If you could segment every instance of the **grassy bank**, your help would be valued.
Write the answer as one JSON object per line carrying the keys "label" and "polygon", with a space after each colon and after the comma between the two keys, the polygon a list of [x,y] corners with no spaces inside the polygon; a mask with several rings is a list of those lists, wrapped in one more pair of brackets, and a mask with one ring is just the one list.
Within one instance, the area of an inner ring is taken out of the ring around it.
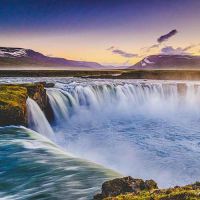
{"label": "grassy bank", "polygon": [[113,74],[117,74],[121,73],[121,70],[95,70],[97,71],[89,70],[0,70],[0,77],[81,77],[96,76],[98,77],[109,76],[107,75],[112,76]]}
{"label": "grassy bank", "polygon": [[200,80],[200,70],[0,70],[0,77],[74,77],[95,78],[102,78],[107,79],[105,78],[120,79],[145,79],[166,80]]}
{"label": "grassy bank", "polygon": [[101,193],[97,194],[94,196],[94,200],[200,200],[200,182],[197,182],[193,184],[180,187],[178,186],[172,188],[164,189],[159,189],[156,182],[152,180],[147,180],[145,181],[141,179],[135,179],[129,176],[130,177],[117,178],[103,183]]}
{"label": "grassy bank", "polygon": [[103,199],[106,200],[200,200],[200,190],[199,183],[195,183],[197,184],[180,187],[165,189],[160,189],[149,191],[139,192],[141,193],[136,194],[132,193],[128,193],[124,195],[120,195],[115,197],[110,197]]}
{"label": "grassy bank", "polygon": [[[4,84],[0,85],[0,126],[13,125],[22,125],[26,126],[27,124],[27,108],[26,101],[28,97],[29,97],[36,101],[39,106],[49,120],[51,120],[53,116],[52,115],[52,111],[49,104],[48,100],[48,96],[46,94],[45,86],[49,86],[47,84],[42,82],[43,83],[11,84]],[[51,86],[52,88],[52,83]]]}
{"label": "grassy bank", "polygon": [[27,90],[25,87],[17,85],[1,85],[0,88],[0,125],[16,125],[20,124],[21,125],[25,125],[26,123],[26,104],[27,94]]}

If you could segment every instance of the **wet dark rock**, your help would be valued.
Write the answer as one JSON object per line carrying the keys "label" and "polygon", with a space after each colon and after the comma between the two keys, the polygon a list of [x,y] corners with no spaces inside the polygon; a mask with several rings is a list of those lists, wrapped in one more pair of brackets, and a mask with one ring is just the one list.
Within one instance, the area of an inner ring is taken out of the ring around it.
{"label": "wet dark rock", "polygon": [[53,88],[55,85],[55,83],[49,82],[39,82],[37,83],[41,84],[46,88]]}
{"label": "wet dark rock", "polygon": [[45,114],[47,118],[50,122],[53,121],[53,112],[51,107],[49,103],[49,99],[46,93],[45,85],[46,86],[54,86],[53,82],[52,84],[44,82],[38,82],[40,83],[28,84],[23,85],[27,88],[28,96],[37,102],[37,103],[41,109]]}
{"label": "wet dark rock", "polygon": [[51,88],[55,86],[55,84],[53,83],[46,83],[45,82],[44,87],[49,88]]}
{"label": "wet dark rock", "polygon": [[127,177],[121,178],[117,178],[113,180],[104,182],[102,186],[102,193],[94,196],[94,200],[100,200],[107,197],[114,197],[121,194],[131,193],[135,193],[136,194],[141,191],[146,190],[157,189],[157,183],[152,180],[143,181],[142,179],[135,179],[129,176]]}

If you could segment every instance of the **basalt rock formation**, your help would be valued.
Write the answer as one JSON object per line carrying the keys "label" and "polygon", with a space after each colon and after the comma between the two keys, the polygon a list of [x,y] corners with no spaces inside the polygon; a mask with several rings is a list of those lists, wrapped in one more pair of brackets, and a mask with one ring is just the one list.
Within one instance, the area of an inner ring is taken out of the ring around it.
{"label": "basalt rock formation", "polygon": [[[48,120],[50,121],[53,119],[53,115],[51,107],[50,108],[48,97],[46,93],[45,86],[49,85],[45,83],[31,83],[29,84],[4,84],[0,85],[0,126],[11,125],[20,125],[27,126],[27,112],[26,101],[28,97],[29,97],[36,101],[45,114]],[[53,87],[52,83],[50,86]]]}
{"label": "basalt rock formation", "polygon": [[120,178],[105,182],[102,186],[102,193],[94,196],[94,200],[200,200],[200,182],[197,182],[193,184],[184,186],[181,187],[177,186],[173,188],[163,189],[158,189],[156,182],[152,180],[143,181],[142,179],[134,179],[131,177],[123,177],[125,178]]}

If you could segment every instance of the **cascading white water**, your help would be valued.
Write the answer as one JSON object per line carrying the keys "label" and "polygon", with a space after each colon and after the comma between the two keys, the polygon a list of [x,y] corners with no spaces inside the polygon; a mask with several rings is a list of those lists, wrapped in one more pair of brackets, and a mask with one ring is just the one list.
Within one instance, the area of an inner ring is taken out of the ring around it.
{"label": "cascading white water", "polygon": [[[200,175],[197,171],[200,162],[198,158],[200,136],[199,133],[200,127],[199,123],[200,119],[200,84],[191,82],[180,83],[176,82],[153,81],[91,80],[81,80],[69,82],[64,80],[57,84],[55,88],[48,89],[47,92],[56,119],[54,124],[54,128],[56,132],[57,142],[69,152],[74,154],[79,157],[88,159],[121,172],[125,174],[146,179],[153,178],[163,187],[179,184],[184,184],[197,179]],[[195,156],[195,160],[192,167],[187,165]],[[193,152],[189,153],[188,148]]]}
{"label": "cascading white water", "polygon": [[50,101],[50,103],[53,109],[57,123],[63,122],[68,120],[71,114],[83,112],[82,111],[83,108],[89,111],[97,113],[112,114],[116,114],[116,112],[123,114],[129,114],[139,112],[161,112],[159,113],[173,111],[181,106],[184,106],[184,109],[188,107],[194,106],[194,104],[198,103],[198,99],[200,98],[200,87],[196,85],[186,85],[185,93],[184,96],[179,94],[178,89],[178,85],[175,83],[171,84],[159,83],[137,83],[132,84],[128,83],[122,84],[114,84],[110,83],[110,84],[89,85],[85,86],[79,85],[73,88],[68,88],[64,90],[55,89],[51,89],[47,91]]}
{"label": "cascading white water", "polygon": [[28,124],[30,128],[36,131],[46,137],[54,141],[55,139],[55,137],[54,132],[44,114],[36,102],[30,98],[28,98],[27,101],[28,120]]}

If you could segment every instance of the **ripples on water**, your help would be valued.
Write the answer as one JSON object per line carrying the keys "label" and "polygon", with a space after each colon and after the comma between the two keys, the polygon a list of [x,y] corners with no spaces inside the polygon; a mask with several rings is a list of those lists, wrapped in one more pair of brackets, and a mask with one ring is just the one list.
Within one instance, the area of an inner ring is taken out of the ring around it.
{"label": "ripples on water", "polygon": [[[181,185],[196,181],[200,179],[199,165],[200,165],[200,109],[199,105],[200,101],[200,82],[186,82],[187,90],[185,96],[179,94],[176,81],[164,82],[166,81],[116,80],[94,80],[72,79],[58,78],[55,80],[51,78],[44,78],[50,82],[56,81],[56,88],[47,90],[55,116],[55,120],[52,126],[56,139],[56,143],[65,151],[75,156],[95,162],[119,172],[124,175],[133,175],[131,176],[147,179],[153,179],[157,181],[161,187],[166,187],[174,185]],[[56,185],[54,180],[49,177],[60,174],[54,171],[58,167],[62,172],[60,176],[65,176],[66,171],[62,171],[64,166],[67,170],[69,166],[68,159],[77,160],[74,158],[59,159],[54,153],[48,156],[55,161],[42,163],[45,165],[48,163],[46,170],[42,173],[47,174],[46,185],[47,195],[50,190],[55,191],[55,188],[60,188],[61,194],[65,195],[65,191],[69,195],[69,199],[84,197],[80,185],[76,183],[72,184],[68,179],[56,178]],[[86,169],[86,179],[92,181],[92,187],[100,185],[107,176],[100,167],[96,172],[99,175],[93,177],[93,172],[90,167]],[[34,159],[39,159],[41,155],[48,159],[47,155],[40,152],[45,151],[42,147],[38,154],[32,156],[36,150],[32,149],[28,154],[29,163],[34,163]],[[92,196],[97,188],[86,190],[87,195]],[[82,175],[78,173],[76,180],[72,175],[71,181],[77,180],[81,181]],[[77,190],[72,189],[66,190],[66,183],[67,187],[75,185]],[[37,81],[43,79],[23,79],[22,81]],[[22,154],[18,161],[22,162],[25,156]],[[91,188],[84,182],[83,187],[87,188]],[[13,82],[19,79],[7,79]],[[55,195],[59,193],[54,192],[50,195]],[[17,167],[15,162],[12,167]],[[43,178],[43,174],[38,177]],[[47,173],[53,173],[49,176]]]}
{"label": "ripples on water", "polygon": [[107,180],[118,175],[111,171],[89,162],[84,161],[80,159],[69,156],[48,140],[34,132],[28,129],[17,127],[8,127],[4,128],[0,128],[0,199],[26,200],[39,199],[92,199],[93,194],[98,191],[103,181]]}

